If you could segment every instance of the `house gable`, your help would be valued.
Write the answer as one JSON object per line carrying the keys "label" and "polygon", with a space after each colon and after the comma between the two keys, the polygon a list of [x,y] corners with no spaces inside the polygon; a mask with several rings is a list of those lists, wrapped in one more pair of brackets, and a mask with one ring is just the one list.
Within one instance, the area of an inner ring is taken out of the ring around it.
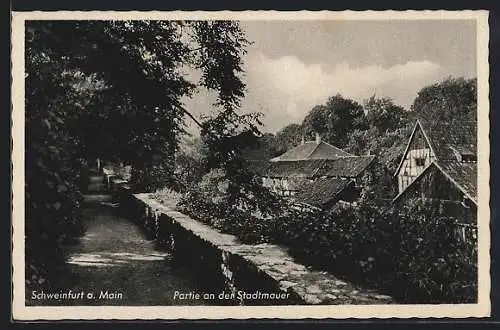
{"label": "house gable", "polygon": [[398,181],[398,189],[399,193],[403,192],[432,162],[436,160],[435,154],[431,145],[422,127],[421,123],[417,121],[404,153],[396,174]]}

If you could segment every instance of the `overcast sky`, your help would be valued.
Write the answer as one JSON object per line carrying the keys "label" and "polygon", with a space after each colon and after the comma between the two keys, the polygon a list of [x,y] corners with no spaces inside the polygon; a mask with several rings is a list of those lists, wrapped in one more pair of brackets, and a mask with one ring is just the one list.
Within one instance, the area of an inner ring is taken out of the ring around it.
{"label": "overcast sky", "polygon": [[[313,106],[325,103],[328,97],[339,93],[360,102],[374,94],[381,97],[390,97],[399,105],[409,109],[418,91],[424,86],[450,77],[476,77],[476,30],[475,21],[430,20],[398,21],[243,21],[241,24],[249,40],[253,42],[244,58],[245,78],[247,92],[242,107],[245,111],[258,111],[264,113],[263,121],[265,125],[263,131],[274,132],[291,123],[300,123]],[[184,103],[197,116],[210,109],[215,96],[202,92]]]}

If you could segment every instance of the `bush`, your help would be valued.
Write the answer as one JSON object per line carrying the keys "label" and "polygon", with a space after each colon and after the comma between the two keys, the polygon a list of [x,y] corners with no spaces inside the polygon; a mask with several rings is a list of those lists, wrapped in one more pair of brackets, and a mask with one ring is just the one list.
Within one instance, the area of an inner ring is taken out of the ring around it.
{"label": "bush", "polygon": [[273,242],[288,245],[291,253],[299,259],[317,268],[346,276],[349,280],[386,290],[403,302],[412,303],[459,303],[474,302],[477,298],[477,251],[475,239],[464,241],[456,238],[456,219],[436,214],[438,206],[417,202],[402,210],[386,209],[370,203],[363,203],[357,206],[338,206],[328,214],[319,212],[313,213],[293,212],[278,219],[276,226],[279,230],[272,238]]}
{"label": "bush", "polygon": [[431,302],[435,303],[444,301],[454,303],[469,303],[477,301],[477,240],[474,235],[465,240],[459,239],[456,234],[457,220],[439,213],[440,206],[433,203],[415,202],[400,210],[400,221],[398,230],[401,234],[398,257],[395,261],[396,271],[393,281],[403,283],[402,287],[412,287],[412,293],[405,290],[401,293],[404,299],[411,299],[416,302]]}
{"label": "bush", "polygon": [[288,246],[291,254],[299,261],[317,269],[329,271],[362,285],[366,285],[388,293],[404,303],[469,303],[477,300],[477,246],[474,236],[467,241],[460,240],[456,234],[457,220],[446,216],[438,203],[429,203],[416,200],[404,207],[396,209],[380,202],[375,202],[369,190],[365,192],[357,205],[338,205],[328,212],[299,210],[289,207],[281,214],[268,217],[257,216],[226,202],[224,198],[214,198],[209,185],[202,185],[203,190],[191,191],[182,198],[179,204],[181,211],[223,232],[237,236],[244,243],[252,244],[268,242]]}
{"label": "bush", "polygon": [[151,197],[163,204],[167,205],[171,207],[176,207],[182,198],[182,194],[171,189],[167,187],[156,190],[157,191],[153,193],[152,192]]}
{"label": "bush", "polygon": [[254,244],[262,243],[271,241],[272,234],[275,230],[274,226],[275,222],[270,218],[258,217],[239,209],[233,205],[228,205],[226,202],[216,203],[209,199],[198,191],[191,191],[182,197],[178,205],[181,211],[204,223],[209,225],[225,233],[237,236],[243,243]]}

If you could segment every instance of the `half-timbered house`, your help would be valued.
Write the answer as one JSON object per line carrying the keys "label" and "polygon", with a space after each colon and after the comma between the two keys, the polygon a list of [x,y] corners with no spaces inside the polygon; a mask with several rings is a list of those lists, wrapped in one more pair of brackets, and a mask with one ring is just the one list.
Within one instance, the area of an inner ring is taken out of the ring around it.
{"label": "half-timbered house", "polygon": [[464,232],[466,228],[475,229],[477,214],[477,123],[464,121],[451,123],[433,122],[417,120],[400,163],[395,174],[398,182],[398,194],[394,199],[393,203],[402,203],[411,198],[419,198],[439,202],[443,214],[455,217],[459,222]]}

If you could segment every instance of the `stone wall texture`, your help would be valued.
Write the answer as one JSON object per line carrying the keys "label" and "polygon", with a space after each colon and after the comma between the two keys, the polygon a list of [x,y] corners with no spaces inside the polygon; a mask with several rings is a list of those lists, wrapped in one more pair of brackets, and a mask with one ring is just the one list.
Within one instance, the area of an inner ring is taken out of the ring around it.
{"label": "stone wall texture", "polygon": [[130,194],[130,188],[124,183],[110,179],[110,185],[116,196],[120,201],[120,209],[128,217],[144,228],[148,235],[161,246],[170,250],[174,256],[173,262],[179,262],[188,267],[199,276],[199,286],[204,289],[204,293],[213,293],[216,297],[223,292],[231,299],[217,300],[218,305],[265,305],[322,304],[326,305],[347,304],[394,304],[392,297],[368,290],[357,288],[352,284],[339,279],[327,272],[314,271],[294,261],[285,247],[268,244],[247,245],[240,243],[235,236],[222,233],[173,209],[151,198],[149,194]]}

